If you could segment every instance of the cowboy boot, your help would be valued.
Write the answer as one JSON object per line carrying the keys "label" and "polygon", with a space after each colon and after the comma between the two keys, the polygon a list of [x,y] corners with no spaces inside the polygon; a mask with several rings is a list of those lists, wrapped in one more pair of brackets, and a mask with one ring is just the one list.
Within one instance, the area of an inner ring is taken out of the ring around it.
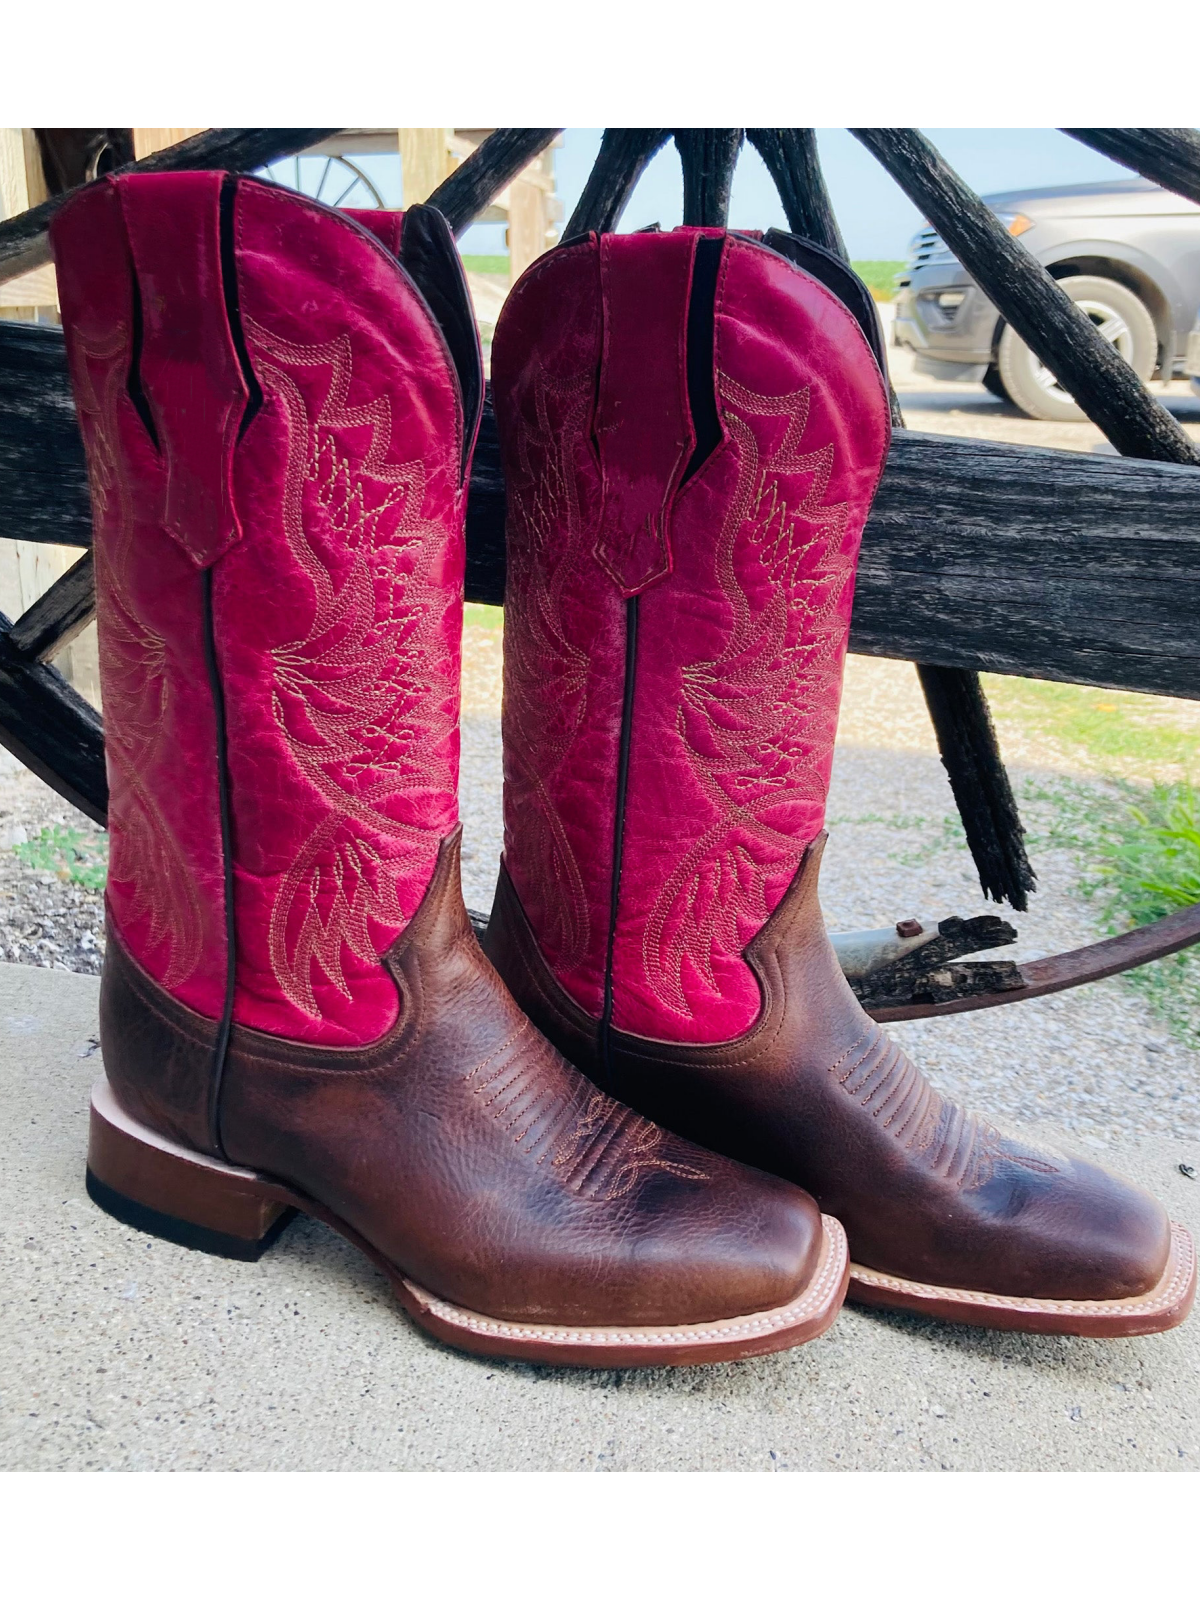
{"label": "cowboy boot", "polygon": [[1101,1335],[1157,1331],[1183,1320],[1195,1288],[1191,1241],[1151,1197],[1085,1162],[1024,1146],[946,1101],[858,1005],[829,946],[817,898],[822,832],[860,536],[888,447],[889,424],[876,321],[860,284],[834,259],[784,234],[755,238],[687,228],[571,241],[533,265],[506,303],[493,344],[494,399],[510,503],[504,688],[505,858],[484,947],[527,1015],[592,1081],[680,1135],[805,1186],[850,1236],[851,1298],[989,1326]]}
{"label": "cowboy boot", "polygon": [[844,1236],[792,1185],[691,1147],[601,1094],[532,1030],[481,953],[461,903],[456,796],[465,487],[482,393],[479,352],[459,259],[443,218],[427,207],[360,225],[299,195],[242,177],[198,173],[114,179],[92,186],[60,214],[53,232],[71,370],[90,471],[110,801],[109,927],[101,996],[102,1079],[93,1098],[88,1187],[95,1201],[126,1222],[193,1247],[255,1260],[297,1211],[325,1220],[372,1258],[420,1326],[461,1349],[572,1365],[702,1363],[786,1347],[824,1331],[845,1294]]}

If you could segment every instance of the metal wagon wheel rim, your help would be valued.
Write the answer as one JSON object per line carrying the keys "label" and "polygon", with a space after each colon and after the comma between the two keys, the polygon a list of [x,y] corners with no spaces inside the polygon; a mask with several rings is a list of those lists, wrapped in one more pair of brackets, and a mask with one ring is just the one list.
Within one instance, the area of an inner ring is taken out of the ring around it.
{"label": "metal wagon wheel rim", "polygon": [[[1200,466],[1200,457],[1170,418],[1156,417],[1141,381],[1119,352],[1120,329],[1097,325],[1080,310],[1072,339],[1092,358],[1111,350],[1110,363],[1080,374],[1079,352],[1056,324],[1053,338],[1039,327],[1034,306],[1045,312],[1047,291],[1075,310],[1053,280],[1031,285],[1020,247],[915,130],[852,130],[930,218],[938,235],[971,272],[1056,381],[1102,427],[1121,453]],[[53,668],[52,658],[87,622],[95,609],[89,554],[13,624],[0,626],[0,740],[62,796],[102,824],[107,803],[101,719]],[[1003,1004],[1094,980],[1200,942],[1200,906],[1193,905],[1142,929],[1023,967],[1024,989],[966,997],[940,1007],[912,1003],[867,1007],[890,1020]],[[846,256],[820,173],[812,130],[747,130],[778,187],[792,233]],[[501,129],[488,137],[430,197],[459,234],[560,130]],[[339,132],[335,129],[245,130],[211,130],[134,165],[141,171],[212,169],[251,171],[293,157],[299,175],[301,152]],[[607,129],[599,155],[564,237],[614,228],[643,169],[671,130]],[[685,219],[724,226],[733,171],[744,130],[677,130],[684,175]],[[1073,130],[1142,173],[1200,200],[1200,136],[1181,137],[1178,130]],[[480,446],[468,510],[468,573],[474,565],[477,599],[503,595],[503,542],[495,527],[503,524],[503,487],[495,454]],[[90,543],[90,516],[78,493],[82,456],[59,347],[60,386],[44,409],[51,463],[42,465],[44,482],[75,476],[74,527],[56,521],[54,543]],[[0,282],[49,260],[47,225],[64,196],[0,224]],[[54,356],[54,330],[4,322],[0,332],[25,329],[33,343],[33,366]],[[375,199],[381,199],[364,173],[343,160]],[[327,161],[318,187],[323,191],[332,167]],[[1170,159],[1158,170],[1164,138]],[[1133,155],[1112,145],[1124,139]]]}

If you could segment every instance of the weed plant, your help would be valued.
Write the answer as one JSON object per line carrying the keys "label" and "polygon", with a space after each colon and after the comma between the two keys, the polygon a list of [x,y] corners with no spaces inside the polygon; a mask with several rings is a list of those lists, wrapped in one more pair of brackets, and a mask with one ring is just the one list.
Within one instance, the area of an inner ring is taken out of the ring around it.
{"label": "weed plant", "polygon": [[[1190,783],[1158,783],[1147,789],[1124,780],[1109,780],[1105,790],[1063,778],[1049,788],[1027,783],[1022,791],[1024,800],[1050,802],[1049,822],[1044,831],[1029,834],[1031,852],[1054,847],[1071,849],[1082,862],[1079,891],[1098,906],[1102,931],[1112,935],[1143,926],[1200,901],[1200,792]],[[1124,976],[1146,995],[1154,1010],[1179,1038],[1195,1048],[1200,1047],[1200,947],[1194,947],[1133,970]]]}
{"label": "weed plant", "polygon": [[91,891],[98,892],[104,890],[108,860],[108,839],[106,834],[87,834],[76,828],[59,824],[42,828],[34,838],[13,846],[14,854],[26,865],[36,871],[53,872],[60,880],[74,882]]}

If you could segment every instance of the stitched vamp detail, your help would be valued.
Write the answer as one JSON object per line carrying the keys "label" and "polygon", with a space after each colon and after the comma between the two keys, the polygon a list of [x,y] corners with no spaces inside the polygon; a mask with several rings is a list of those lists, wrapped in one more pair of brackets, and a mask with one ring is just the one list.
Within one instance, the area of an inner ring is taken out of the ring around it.
{"label": "stitched vamp detail", "polygon": [[586,1200],[611,1201],[627,1196],[642,1177],[658,1171],[686,1181],[708,1182],[712,1176],[696,1163],[674,1159],[662,1150],[665,1135],[660,1128],[599,1092],[580,1076],[560,1077],[557,1072],[549,1073],[542,1053],[525,1048],[532,1030],[526,1020],[494,1051],[463,1077],[479,1104],[528,1157],[557,1177],[569,1191]]}
{"label": "stitched vamp detail", "polygon": [[942,1097],[900,1047],[872,1022],[858,1039],[829,1069],[847,1094],[878,1121],[927,1171],[952,1187],[967,1192],[987,1184],[1000,1162],[1049,1176],[1061,1170],[1044,1155],[1010,1143],[994,1127]]}
{"label": "stitched vamp detail", "polygon": [[[778,398],[762,396],[721,375],[722,415],[739,464],[737,482],[723,521],[716,556],[716,575],[732,624],[721,654],[683,666],[677,729],[687,760],[717,816],[663,884],[645,924],[641,949],[647,982],[658,1003],[681,1017],[691,1017],[702,992],[719,993],[714,957],[739,954],[771,910],[765,898],[767,870],[791,877],[810,839],[775,827],[769,815],[782,802],[806,802],[816,818],[826,798],[828,760],[835,733],[852,582],[860,530],[847,503],[824,504],[834,465],[833,445],[801,450],[812,401],[809,387]],[[778,445],[766,452],[753,425],[763,419],[783,426]]]}

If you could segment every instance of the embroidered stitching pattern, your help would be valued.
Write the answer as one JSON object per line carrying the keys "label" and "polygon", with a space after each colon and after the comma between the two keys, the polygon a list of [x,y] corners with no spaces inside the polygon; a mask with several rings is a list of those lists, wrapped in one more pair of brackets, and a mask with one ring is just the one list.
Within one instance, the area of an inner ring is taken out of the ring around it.
{"label": "embroidered stitching pattern", "polygon": [[[455,727],[454,671],[440,625],[453,597],[429,575],[444,549],[445,529],[423,514],[427,485],[424,463],[388,463],[393,419],[387,394],[359,406],[348,405],[353,353],[347,335],[313,347],[290,344],[247,317],[243,320],[263,392],[276,397],[288,421],[288,443],[282,522],[290,551],[314,588],[313,618],[305,634],[273,651],[273,716],[299,769],[330,808],[281,879],[271,912],[268,951],[276,981],[290,1002],[312,1018],[323,1014],[313,986],[316,971],[349,999],[345,953],[373,963],[407,923],[397,888],[405,875],[429,876],[438,835],[391,813],[397,802],[420,793],[454,788],[445,753]],[[313,418],[289,369],[327,368],[330,383],[324,403]],[[322,555],[320,538],[325,530],[350,561],[340,577]],[[351,431],[371,429],[366,454],[353,453],[347,439]]]}
{"label": "embroidered stitching pattern", "polygon": [[582,529],[577,480],[577,454],[585,447],[592,403],[592,375],[586,372],[554,384],[538,369],[533,382],[531,412],[516,431],[516,459],[508,471],[509,565],[507,578],[503,734],[506,756],[506,809],[510,817],[520,816],[521,849],[511,853],[528,875],[525,898],[527,914],[534,918],[543,947],[552,950],[556,972],[577,968],[588,948],[590,910],[580,868],[550,788],[582,725],[585,716],[589,665],[588,654],[571,641],[564,617],[564,599],[578,572]]}
{"label": "embroidered stitching pattern", "polygon": [[537,1155],[537,1164],[555,1173],[569,1190],[587,1200],[612,1201],[628,1194],[643,1174],[659,1170],[685,1180],[708,1182],[711,1176],[698,1166],[670,1158],[659,1150],[664,1138],[662,1130],[593,1088],[583,1077],[573,1077],[565,1094],[563,1080],[546,1080],[544,1060],[536,1053],[516,1053],[531,1028],[527,1019],[463,1077],[463,1084],[473,1084],[472,1093],[527,1155]]}
{"label": "embroidered stitching pattern", "polygon": [[[778,398],[763,396],[719,375],[725,427],[737,451],[738,479],[718,538],[717,579],[732,612],[732,630],[719,657],[685,666],[677,727],[692,769],[719,816],[681,860],[657,897],[642,935],[643,964],[648,984],[660,1004],[683,1018],[694,1015],[682,983],[685,959],[712,993],[719,992],[713,964],[716,952],[740,951],[766,919],[764,856],[781,859],[794,871],[809,841],[776,829],[761,814],[784,798],[824,803],[826,786],[816,764],[835,736],[846,626],[838,608],[854,575],[858,528],[851,528],[848,503],[824,504],[835,460],[832,444],[807,452],[800,448],[812,405],[809,387]],[[756,558],[768,578],[766,601],[754,609],[739,578],[734,556]],[[764,460],[746,416],[785,419],[783,439]],[[754,849],[738,836],[748,834],[760,847]],[[797,480],[804,475],[811,480],[802,493]]]}
{"label": "embroidered stitching pattern", "polygon": [[1026,1152],[1006,1140],[995,1127],[943,1098],[900,1047],[871,1022],[860,1036],[827,1070],[858,1105],[869,1112],[889,1131],[906,1152],[918,1159],[930,1173],[960,1191],[969,1192],[989,1182],[998,1163],[1007,1163],[1044,1175],[1055,1175],[1060,1169],[1038,1152]]}
{"label": "embroidered stitching pattern", "polygon": [[[176,989],[193,974],[201,957],[201,912],[199,892],[188,861],[143,777],[161,763],[169,689],[166,641],[137,616],[130,599],[130,565],[134,557],[133,492],[121,443],[118,409],[123,401],[130,329],[120,322],[106,339],[93,342],[77,335],[77,355],[73,365],[80,421],[86,439],[89,482],[95,526],[96,610],[103,647],[101,658],[102,691],[106,707],[105,752],[109,767],[120,774],[124,794],[110,816],[111,847],[108,879],[128,890],[125,914],[129,920],[146,919],[145,949],[167,949],[163,984]],[[93,362],[103,372],[100,394],[93,379]]]}

